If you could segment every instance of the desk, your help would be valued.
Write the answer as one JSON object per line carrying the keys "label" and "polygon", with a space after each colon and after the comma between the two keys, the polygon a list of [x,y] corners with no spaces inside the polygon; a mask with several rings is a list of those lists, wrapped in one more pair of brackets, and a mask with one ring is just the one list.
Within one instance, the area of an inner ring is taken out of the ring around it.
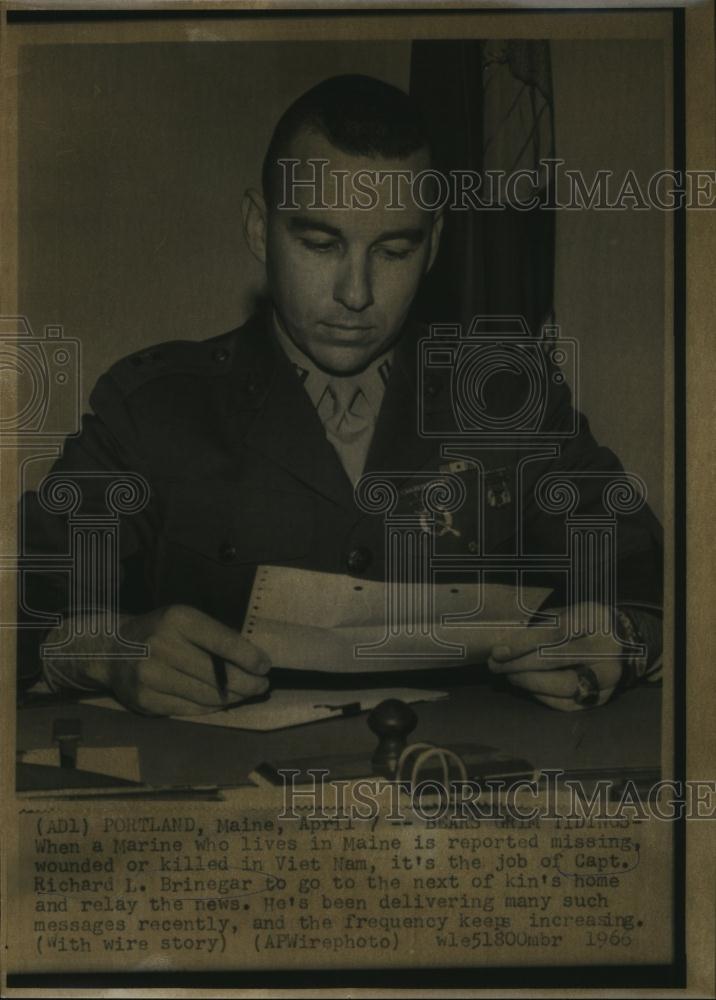
{"label": "desk", "polygon": [[[413,705],[419,720],[410,740],[441,743],[473,741],[491,745],[514,756],[527,758],[536,768],[589,769],[610,769],[624,767],[658,769],[660,761],[660,721],[661,693],[659,689],[637,688],[596,710],[561,713],[510,692],[486,684],[455,687],[447,700]],[[52,724],[59,717],[80,718],[85,746],[138,746],[143,781],[151,785],[190,784],[238,785],[247,782],[248,774],[258,763],[350,751],[365,755],[367,775],[376,740],[366,724],[366,713],[268,733],[242,731],[141,716],[83,705],[60,703],[27,706],[18,710],[18,750],[52,746]]]}

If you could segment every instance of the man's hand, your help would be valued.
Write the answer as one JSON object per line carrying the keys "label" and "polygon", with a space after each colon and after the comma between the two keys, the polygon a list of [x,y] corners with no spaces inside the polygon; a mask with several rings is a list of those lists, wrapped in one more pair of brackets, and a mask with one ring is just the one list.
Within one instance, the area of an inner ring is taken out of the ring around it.
{"label": "man's hand", "polygon": [[[622,649],[612,637],[589,633],[588,627],[583,627],[578,637],[559,647],[559,659],[546,650],[541,656],[538,646],[545,645],[544,629],[526,628],[515,633],[508,646],[498,646],[493,648],[488,664],[492,672],[505,675],[510,683],[533,694],[538,700],[551,707],[565,711],[572,711],[604,704],[613,693],[622,676]],[[596,604],[584,604],[559,611],[562,629],[571,633],[572,620],[587,623],[604,620],[603,616],[611,613],[605,606]]]}
{"label": "man's hand", "polygon": [[234,630],[192,607],[175,605],[142,615],[123,617],[120,629],[123,638],[148,645],[148,655],[142,658],[132,657],[117,659],[105,657],[99,649],[97,658],[87,663],[84,672],[86,677],[106,688],[125,706],[140,713],[152,715],[177,715],[202,714],[222,708],[225,704],[216,682],[212,654],[224,661],[226,672],[226,702],[237,702],[265,692],[268,688],[267,674],[271,664],[264,653]]}

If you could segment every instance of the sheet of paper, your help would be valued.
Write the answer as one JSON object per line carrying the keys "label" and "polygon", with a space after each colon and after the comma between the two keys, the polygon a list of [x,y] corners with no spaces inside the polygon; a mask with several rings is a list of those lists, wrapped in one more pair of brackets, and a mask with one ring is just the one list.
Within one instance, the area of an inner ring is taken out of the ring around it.
{"label": "sheet of paper", "polygon": [[[544,588],[524,588],[519,592],[507,585],[409,584],[396,585],[344,576],[282,567],[264,566],[258,568],[243,634],[267,653],[275,667],[344,673],[426,668],[483,662],[494,645],[507,644],[515,629],[524,629],[550,591]],[[558,626],[534,627],[536,643],[553,643],[559,634]]]}
{"label": "sheet of paper", "polygon": [[[227,710],[202,715],[177,717],[179,721],[206,725],[266,732],[305,724],[360,711],[369,711],[385,699],[396,698],[408,703],[438,700],[447,696],[447,692],[430,690],[396,688],[369,690],[293,690],[279,689],[272,692],[267,700],[233,707]],[[83,702],[96,707],[123,710],[123,706],[111,698],[97,698]]]}

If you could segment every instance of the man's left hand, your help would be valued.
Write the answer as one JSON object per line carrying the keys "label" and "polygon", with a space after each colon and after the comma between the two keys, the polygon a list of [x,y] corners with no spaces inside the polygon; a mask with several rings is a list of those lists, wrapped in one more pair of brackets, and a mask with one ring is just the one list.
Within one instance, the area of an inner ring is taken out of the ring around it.
{"label": "man's left hand", "polygon": [[621,678],[623,669],[622,648],[611,635],[590,634],[589,623],[602,621],[611,613],[605,606],[596,604],[582,604],[570,609],[557,609],[562,629],[572,634],[572,621],[587,623],[579,631],[578,635],[559,647],[559,658],[555,657],[550,649],[540,653],[540,645],[544,646],[544,629],[539,629],[539,641],[534,629],[528,628],[515,632],[509,646],[498,646],[493,648],[487,664],[494,673],[505,675],[511,684],[529,692],[546,705],[564,711],[573,711],[603,705],[613,693]]}

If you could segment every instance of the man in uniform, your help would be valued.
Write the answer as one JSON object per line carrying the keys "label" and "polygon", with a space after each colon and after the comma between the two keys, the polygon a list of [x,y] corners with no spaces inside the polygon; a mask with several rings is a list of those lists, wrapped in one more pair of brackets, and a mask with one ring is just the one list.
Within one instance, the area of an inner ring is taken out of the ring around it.
{"label": "man in uniform", "polygon": [[[149,486],[148,504],[121,520],[119,605],[122,638],[148,646],[147,657],[118,657],[115,638],[84,630],[74,659],[40,655],[40,643],[57,641],[68,622],[48,634],[31,626],[21,630],[20,682],[31,683],[42,674],[54,690],[107,691],[131,709],[152,715],[203,713],[266,692],[271,665],[265,653],[240,633],[257,566],[265,563],[382,580],[386,572],[384,519],[357,502],[354,487],[367,472],[398,478],[406,511],[421,503],[420,483],[450,471],[464,480],[467,502],[434,525],[437,551],[554,554],[564,546],[564,520],[533,501],[536,486],[547,473],[591,472],[595,488],[580,490],[579,512],[588,515],[600,509],[605,479],[623,474],[615,455],[595,443],[585,419],[572,409],[569,391],[550,362],[539,431],[565,440],[547,456],[528,461],[516,443],[486,450],[472,463],[447,464],[440,444],[460,429],[448,370],[418,373],[424,331],[410,314],[417,290],[438,252],[443,215],[407,197],[396,209],[387,190],[357,203],[334,186],[367,170],[416,175],[430,167],[430,151],[415,108],[403,92],[371,78],[351,76],[327,80],[298,99],[280,119],[266,156],[261,193],[250,189],[244,198],[244,228],[249,247],[265,267],[272,305],[238,329],[204,342],[170,341],[117,362],[97,383],[79,437],[69,440],[52,473],[81,478],[83,512],[103,510],[107,473],[138,472]],[[572,659],[541,659],[530,629],[523,629],[509,647],[493,649],[490,667],[551,707],[570,709],[601,704],[657,661],[660,650],[661,561],[658,524],[647,507],[620,517],[614,615],[623,638],[647,645],[647,657],[609,655],[608,638],[588,631],[571,639]],[[49,511],[34,493],[24,497],[24,532],[31,553],[67,552],[67,517]],[[68,579],[48,572],[26,575],[23,601],[27,621],[37,612],[68,613]],[[516,412],[524,385],[508,371],[486,382],[485,399],[498,412]],[[318,160],[327,166],[318,188],[309,184]],[[605,611],[590,606],[579,610],[586,622]],[[552,605],[567,601],[556,585]],[[82,599],[74,595],[74,615],[81,615]],[[88,615],[99,597],[87,595]],[[217,661],[225,673],[217,688]]]}

